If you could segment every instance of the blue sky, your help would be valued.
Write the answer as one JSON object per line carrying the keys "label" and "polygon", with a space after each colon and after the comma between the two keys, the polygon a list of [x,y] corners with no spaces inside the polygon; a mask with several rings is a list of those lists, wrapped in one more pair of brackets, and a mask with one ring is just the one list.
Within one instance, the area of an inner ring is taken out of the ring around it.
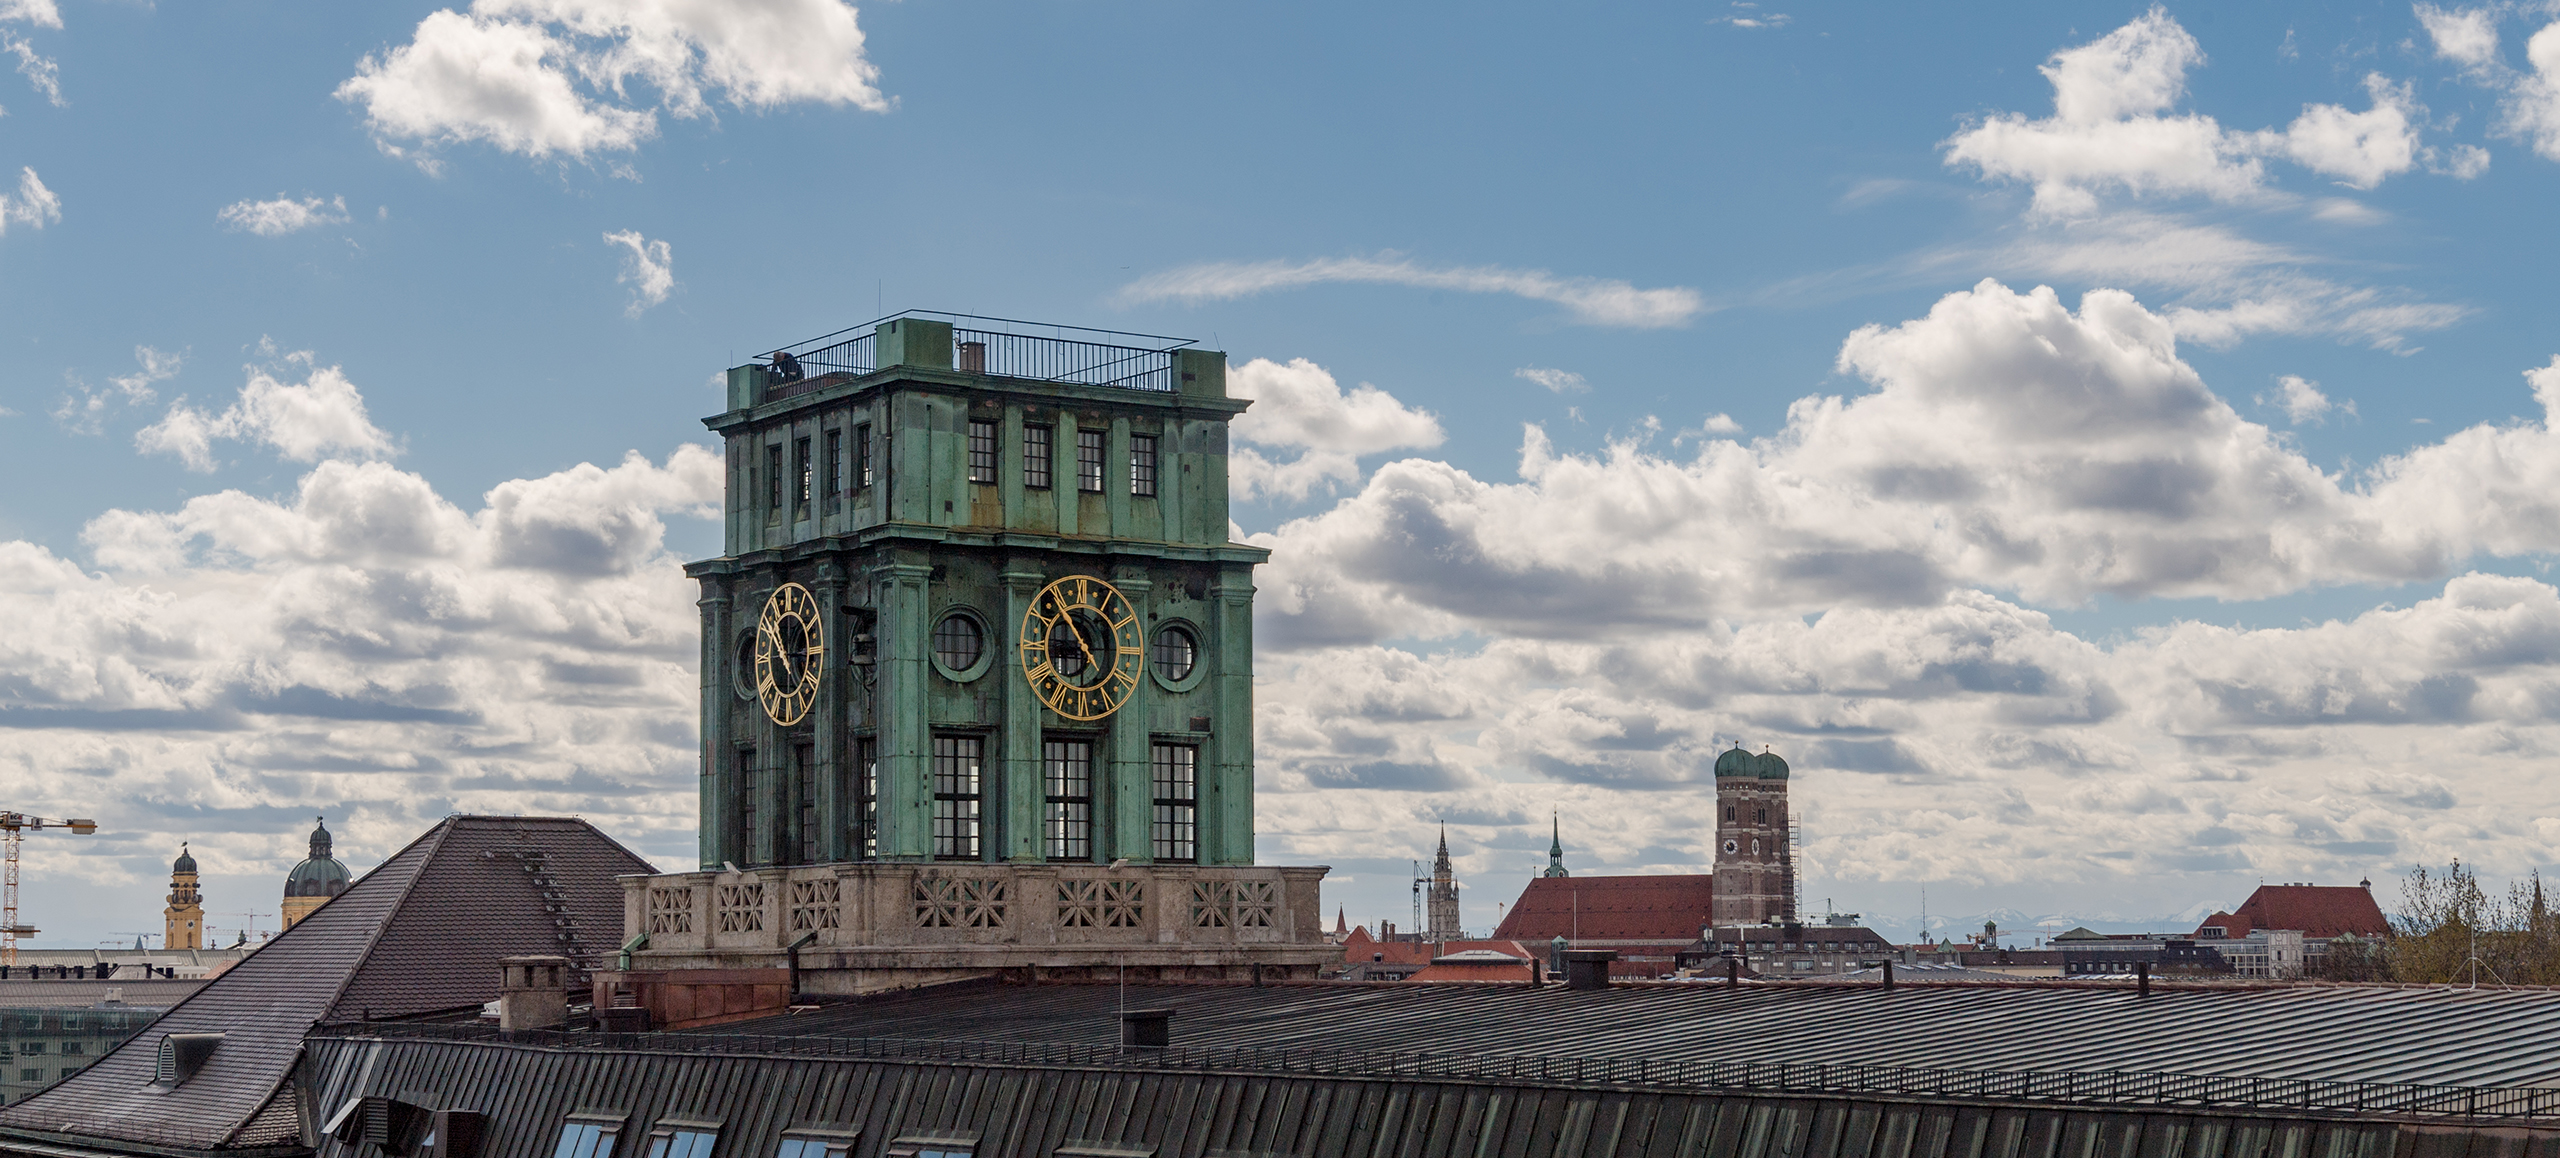
{"label": "blue sky", "polygon": [[317,811],[361,864],[453,807],[584,812],[671,865],[690,849],[689,599],[673,564],[717,550],[694,457],[715,372],[762,349],[912,307],[1185,335],[1225,349],[1262,402],[1244,440],[1274,472],[1238,493],[1237,523],[1281,552],[1263,585],[1265,859],[1328,862],[1355,921],[1403,912],[1399,863],[1374,853],[1449,819],[1481,925],[1538,862],[1553,809],[1587,871],[1675,871],[1704,862],[1700,764],[1735,738],[1791,755],[1809,823],[1810,893],[1878,913],[1994,908],[2145,917],[2238,898],[2259,879],[2344,879],[2461,854],[2505,875],[2551,862],[2554,692],[2544,409],[2526,375],[2554,359],[2560,33],[2547,6],[1626,6],[1614,9],[891,4],[494,0],[478,7],[0,3],[0,192],[0,538],[22,634],[0,650],[0,766],[25,770],[11,807],[121,818],[80,860],[38,864],[29,882],[117,916],[56,921],[70,943],[146,926],[164,845],[191,838],[220,888],[266,897]]}

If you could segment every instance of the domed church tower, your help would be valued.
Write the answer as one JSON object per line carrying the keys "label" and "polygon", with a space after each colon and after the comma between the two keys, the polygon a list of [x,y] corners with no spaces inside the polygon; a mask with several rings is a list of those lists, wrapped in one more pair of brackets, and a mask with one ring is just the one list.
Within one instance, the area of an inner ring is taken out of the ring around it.
{"label": "domed church tower", "polygon": [[352,875],[345,865],[332,856],[332,838],[323,819],[310,837],[309,856],[292,869],[285,885],[282,907],[282,926],[289,930],[304,917],[346,889],[352,881]]}
{"label": "domed church tower", "polygon": [[1738,745],[1717,758],[1715,770],[1718,803],[1712,913],[1715,926],[1752,925],[1775,919],[1794,920],[1794,885],[1787,810],[1788,764],[1773,753],[1750,754]]}
{"label": "domed church tower", "polygon": [[168,904],[165,909],[164,950],[202,949],[204,932],[198,865],[183,843],[181,854],[174,862]]}

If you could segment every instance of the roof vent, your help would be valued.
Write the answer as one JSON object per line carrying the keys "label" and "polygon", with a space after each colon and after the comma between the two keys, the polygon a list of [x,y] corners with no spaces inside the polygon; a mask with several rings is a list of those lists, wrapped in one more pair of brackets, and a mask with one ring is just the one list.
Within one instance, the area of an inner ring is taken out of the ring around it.
{"label": "roof vent", "polygon": [[224,1032],[207,1033],[169,1033],[161,1039],[154,1079],[155,1083],[174,1087],[182,1084],[199,1072],[225,1038]]}

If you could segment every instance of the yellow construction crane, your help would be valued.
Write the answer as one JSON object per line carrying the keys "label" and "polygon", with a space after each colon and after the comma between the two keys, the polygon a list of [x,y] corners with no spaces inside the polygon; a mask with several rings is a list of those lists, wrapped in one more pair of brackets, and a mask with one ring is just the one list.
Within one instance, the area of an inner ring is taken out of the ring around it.
{"label": "yellow construction crane", "polygon": [[18,911],[20,845],[24,831],[64,827],[76,834],[92,834],[98,827],[94,819],[53,820],[9,811],[0,811],[0,849],[5,849],[5,878],[0,880],[0,965],[16,964],[17,940],[22,935],[32,935],[38,931],[35,927],[21,924]]}

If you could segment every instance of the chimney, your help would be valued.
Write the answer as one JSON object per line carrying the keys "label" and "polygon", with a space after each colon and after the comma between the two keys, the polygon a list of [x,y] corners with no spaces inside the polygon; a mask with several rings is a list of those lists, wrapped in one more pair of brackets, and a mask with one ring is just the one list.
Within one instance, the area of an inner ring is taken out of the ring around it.
{"label": "chimney", "polygon": [[499,1021],[501,1030],[557,1029],[566,1023],[567,983],[571,962],[566,957],[554,955],[530,955],[502,958],[502,980],[499,1001]]}
{"label": "chimney", "polygon": [[1598,949],[1580,949],[1564,951],[1567,988],[1573,990],[1598,990],[1609,986],[1609,966],[1617,957],[1616,950]]}
{"label": "chimney", "polygon": [[1121,1046],[1125,1048],[1161,1050],[1169,1046],[1169,1023],[1176,1011],[1168,1008],[1152,1009],[1129,1009],[1121,1011]]}

